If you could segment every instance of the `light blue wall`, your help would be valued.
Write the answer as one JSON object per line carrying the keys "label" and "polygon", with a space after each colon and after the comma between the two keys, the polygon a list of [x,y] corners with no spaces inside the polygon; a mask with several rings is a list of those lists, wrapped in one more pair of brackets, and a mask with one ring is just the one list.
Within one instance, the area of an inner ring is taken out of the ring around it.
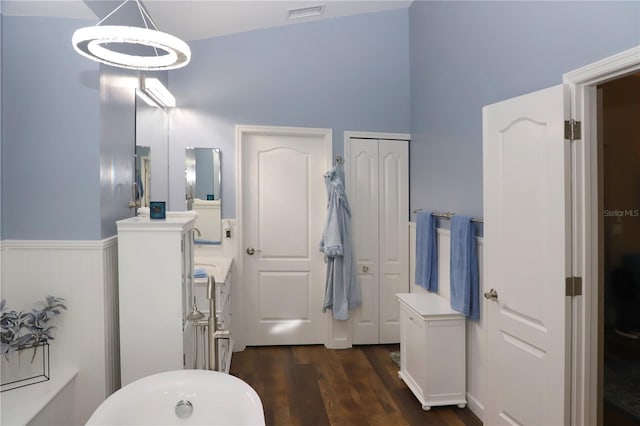
{"label": "light blue wall", "polygon": [[[3,50],[2,101],[5,106],[2,111],[2,238],[25,240],[98,240],[116,235],[116,221],[134,214],[127,204],[132,198],[132,191],[135,136],[135,88],[138,84],[139,73],[100,65],[77,54],[71,44],[71,36],[76,29],[96,22],[59,18],[3,16],[2,35]],[[158,75],[166,82],[166,72]]]}
{"label": "light blue wall", "polygon": [[170,209],[184,209],[184,150],[185,146],[220,147],[222,152],[222,213],[225,218],[235,217],[235,124],[319,127],[333,129],[334,155],[343,154],[343,134],[345,130],[388,132],[409,132],[409,53],[408,10],[404,9],[295,25],[191,42],[192,60],[188,67],[170,72],[169,87],[176,97],[179,108],[171,111],[170,178]]}
{"label": "light blue wall", "polygon": [[[561,74],[640,43],[640,2],[427,2],[417,1],[409,9],[333,19],[192,42],[193,60],[189,67],[160,75],[177,97],[180,108],[171,111],[170,208],[184,208],[184,146],[221,147],[223,162],[223,217],[235,217],[235,124],[248,124],[323,127],[334,128],[334,154],[342,154],[344,130],[411,132],[411,207],[482,215],[481,107],[487,104],[561,82]],[[57,18],[1,16],[0,27],[2,38],[1,87],[0,215],[2,239],[38,239],[91,240],[115,235],[115,221],[133,214],[126,206],[131,193],[134,135],[133,115],[135,103],[132,87],[138,74],[101,67],[74,52],[69,41],[75,29],[95,22]]]}
{"label": "light blue wall", "polygon": [[0,13],[0,242],[3,238],[2,233],[2,186],[1,182],[3,181],[2,168],[2,136],[3,132],[2,121],[2,87],[3,83],[2,76],[2,47],[3,43],[2,38],[2,27],[3,17]]}
{"label": "light blue wall", "polygon": [[100,199],[99,138],[100,112],[97,64],[82,57],[73,50],[70,40],[74,29],[92,24],[83,20],[12,16],[2,16],[2,103],[2,234],[3,239],[67,240],[100,238]]}
{"label": "light blue wall", "polygon": [[470,2],[416,1],[410,6],[411,110],[411,209],[420,208],[439,211],[450,211],[477,216],[482,215],[482,142],[481,109],[484,105],[561,83],[564,73],[640,44],[640,2],[589,2]]}
{"label": "light blue wall", "polygon": [[133,216],[136,212],[128,207],[129,201],[133,200],[132,187],[134,181],[135,145],[135,88],[138,83],[138,72],[120,69],[100,64],[100,126],[94,130],[100,137],[99,165],[100,181],[94,188],[100,192],[100,238],[106,238],[117,234],[116,221],[125,218]]}

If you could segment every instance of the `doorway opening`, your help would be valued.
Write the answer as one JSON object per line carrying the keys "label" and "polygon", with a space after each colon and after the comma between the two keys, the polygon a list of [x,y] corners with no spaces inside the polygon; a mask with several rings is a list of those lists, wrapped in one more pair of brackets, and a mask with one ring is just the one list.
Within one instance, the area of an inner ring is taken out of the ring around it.
{"label": "doorway opening", "polygon": [[604,296],[600,302],[602,320],[600,330],[602,348],[600,364],[602,381],[603,424],[636,425],[640,422],[640,119],[640,71],[636,73],[598,85],[598,110],[599,175],[601,208],[599,212],[600,238],[601,292]]}

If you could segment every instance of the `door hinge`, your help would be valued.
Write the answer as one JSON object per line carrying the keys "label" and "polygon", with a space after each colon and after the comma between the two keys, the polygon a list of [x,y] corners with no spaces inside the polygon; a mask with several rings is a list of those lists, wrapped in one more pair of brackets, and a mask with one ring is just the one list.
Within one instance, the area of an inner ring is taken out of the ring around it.
{"label": "door hinge", "polygon": [[582,295],[582,277],[566,277],[566,296],[570,296],[570,297]]}
{"label": "door hinge", "polygon": [[572,141],[573,140],[578,140],[582,138],[581,133],[581,122],[573,119],[564,121],[564,139]]}

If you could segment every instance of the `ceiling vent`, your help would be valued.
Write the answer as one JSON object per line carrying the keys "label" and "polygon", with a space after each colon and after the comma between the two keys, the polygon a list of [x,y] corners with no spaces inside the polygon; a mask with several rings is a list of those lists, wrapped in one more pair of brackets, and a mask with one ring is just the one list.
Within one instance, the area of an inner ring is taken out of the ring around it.
{"label": "ceiling vent", "polygon": [[289,10],[288,19],[293,20],[321,15],[324,11],[325,5],[318,5],[320,6],[315,6],[302,8],[292,9]]}

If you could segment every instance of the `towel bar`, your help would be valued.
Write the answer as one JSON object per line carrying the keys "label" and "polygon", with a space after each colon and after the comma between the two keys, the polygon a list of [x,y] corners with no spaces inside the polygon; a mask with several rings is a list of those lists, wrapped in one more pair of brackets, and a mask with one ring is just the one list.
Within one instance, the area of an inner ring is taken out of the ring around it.
{"label": "towel bar", "polygon": [[[455,213],[449,212],[446,212],[442,213],[432,213],[433,216],[445,218],[447,219],[451,219],[451,217],[455,215]],[[483,223],[483,219],[479,218],[471,218],[471,222],[476,222]],[[423,210],[421,209],[417,209],[413,211],[413,214],[417,214],[419,212]]]}

